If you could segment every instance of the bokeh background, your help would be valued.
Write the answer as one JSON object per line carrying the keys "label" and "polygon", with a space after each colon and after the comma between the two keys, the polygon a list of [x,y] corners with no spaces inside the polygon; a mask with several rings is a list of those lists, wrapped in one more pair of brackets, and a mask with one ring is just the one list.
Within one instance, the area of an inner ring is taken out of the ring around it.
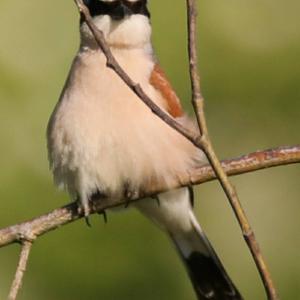
{"label": "bokeh background", "polygon": [[[259,149],[282,145],[299,143],[300,115],[300,2],[296,0],[211,1],[199,1],[199,48],[203,91],[207,100],[206,109],[211,135],[220,157],[228,158]],[[0,0],[0,228],[49,211],[67,202],[67,195],[55,189],[48,168],[45,138],[45,130],[48,119],[60,93],[72,59],[78,47],[78,13],[72,1]],[[176,254],[166,237],[148,221],[132,209],[124,213],[110,213],[107,226],[100,217],[92,217],[93,228],[89,229],[83,222],[77,222],[48,234],[35,242],[20,298],[26,300],[143,299],[195,299],[191,286]],[[300,241],[299,237],[300,215],[300,167],[295,165],[240,176],[233,179],[268,262],[282,299],[293,300],[300,298]],[[197,188],[196,213],[231,275],[247,300],[265,300],[262,285],[226,200],[218,184],[210,183]],[[187,67],[185,0],[151,0],[153,39],[157,55],[189,112],[190,91]],[[19,248],[14,245],[0,250],[0,299],[5,299],[15,270]]]}

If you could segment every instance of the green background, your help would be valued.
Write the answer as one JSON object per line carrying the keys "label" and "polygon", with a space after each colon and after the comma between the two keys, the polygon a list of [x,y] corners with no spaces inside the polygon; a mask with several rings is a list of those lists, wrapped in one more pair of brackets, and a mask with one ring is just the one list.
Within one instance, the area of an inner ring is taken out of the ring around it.
{"label": "green background", "polygon": [[[279,1],[264,0],[238,1],[209,0],[200,2],[198,38],[203,91],[205,96],[208,121],[212,139],[221,158],[228,158],[256,150],[282,145],[299,143],[300,113],[300,21],[299,16],[300,2],[295,0]],[[78,47],[78,14],[72,1],[0,0],[0,9],[0,228],[49,211],[67,202],[69,197],[54,188],[48,167],[45,138],[46,124],[64,83],[71,61]],[[139,299],[195,299],[191,286],[180,262],[166,237],[148,221],[132,209],[124,213],[110,213],[107,226],[100,217],[92,217],[93,228],[89,229],[80,221],[50,233],[35,242],[20,298],[26,300]],[[240,176],[233,179],[257,235],[282,299],[295,300],[300,295],[300,242],[299,238],[300,214],[299,166],[295,165]],[[247,300],[265,299],[261,283],[239,229],[220,187],[214,182],[197,187],[196,213],[229,272]],[[187,66],[185,0],[151,0],[154,44],[158,57],[189,112],[190,89]],[[0,250],[0,299],[5,299],[17,262],[18,246],[10,246]]]}

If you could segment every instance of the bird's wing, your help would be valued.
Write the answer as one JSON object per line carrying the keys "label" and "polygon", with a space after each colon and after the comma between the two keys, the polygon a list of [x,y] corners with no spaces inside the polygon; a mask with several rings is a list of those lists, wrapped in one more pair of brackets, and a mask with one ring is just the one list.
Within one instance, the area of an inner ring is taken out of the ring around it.
{"label": "bird's wing", "polygon": [[156,64],[151,74],[150,81],[150,83],[154,88],[160,92],[166,102],[166,108],[169,114],[175,118],[183,116],[184,112],[179,99],[170,83],[167,78],[166,75],[162,69],[159,64]]}

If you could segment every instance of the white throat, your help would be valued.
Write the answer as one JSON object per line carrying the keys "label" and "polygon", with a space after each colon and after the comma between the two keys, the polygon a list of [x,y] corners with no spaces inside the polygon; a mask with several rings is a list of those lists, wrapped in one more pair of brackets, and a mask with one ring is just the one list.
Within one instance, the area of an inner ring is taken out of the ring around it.
{"label": "white throat", "polygon": [[[132,15],[126,18],[121,21],[116,21],[112,20],[110,16],[106,15],[97,16],[93,18],[94,22],[98,28],[102,31],[106,40],[111,47],[122,48],[143,48],[150,44],[151,38],[151,26],[149,20],[146,16],[135,14],[137,15]],[[81,35],[81,47],[93,47],[95,44],[94,38],[91,32],[85,23],[82,24],[80,29]]]}

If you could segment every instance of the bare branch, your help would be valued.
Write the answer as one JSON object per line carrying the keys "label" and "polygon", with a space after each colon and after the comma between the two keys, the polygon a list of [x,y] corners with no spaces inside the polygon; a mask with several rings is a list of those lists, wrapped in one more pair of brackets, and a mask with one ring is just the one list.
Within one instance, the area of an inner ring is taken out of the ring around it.
{"label": "bare branch", "polygon": [[[256,171],[273,167],[281,166],[295,163],[299,163],[300,145],[295,146],[287,147],[280,147],[266,150],[262,151],[258,151],[236,158],[228,160],[225,160],[221,162],[223,168],[228,176],[234,176]],[[194,172],[196,173],[191,175],[191,183],[196,184],[201,184],[216,179],[215,173],[210,165],[206,165],[201,167]]]}
{"label": "bare branch", "polygon": [[274,300],[278,299],[277,293],[268,268],[259,246],[258,242],[244,210],[241,204],[235,188],[230,181],[217,156],[211,142],[206,122],[206,118],[204,110],[204,98],[201,92],[200,77],[198,72],[197,61],[198,61],[196,43],[196,36],[197,14],[196,0],[186,0],[188,15],[188,43],[190,62],[190,74],[192,86],[192,103],[196,114],[201,136],[201,141],[202,149],[205,153],[227,197],[239,223],[245,240],[251,252],[264,285],[268,298],[269,299]]}
{"label": "bare branch", "polygon": [[24,274],[26,270],[28,260],[30,252],[32,247],[33,241],[31,240],[24,240],[22,243],[22,247],[19,260],[18,266],[15,275],[14,280],[12,284],[8,298],[8,300],[15,300],[21,287],[23,279]]}
{"label": "bare branch", "polygon": [[[78,207],[77,203],[74,202],[63,207],[56,209],[51,212],[28,221],[5,228],[0,230],[0,248],[10,244],[22,242],[25,232],[28,237],[38,237],[61,226],[75,221],[83,217],[82,211]],[[221,163],[228,175],[233,176],[268,168],[296,163],[300,163],[300,145],[298,146],[284,147],[251,153],[242,157],[229,160],[225,160]],[[204,183],[215,179],[214,172],[210,165],[202,166],[197,169],[188,177],[183,175],[181,185],[170,187],[176,188]],[[109,200],[104,198],[92,203],[91,213],[99,213],[103,212],[107,209],[112,208],[117,206],[128,205],[128,199],[117,200],[113,203]],[[170,189],[164,186],[157,186],[146,192],[142,197],[152,196]],[[131,199],[131,201],[135,201],[139,199]]]}

